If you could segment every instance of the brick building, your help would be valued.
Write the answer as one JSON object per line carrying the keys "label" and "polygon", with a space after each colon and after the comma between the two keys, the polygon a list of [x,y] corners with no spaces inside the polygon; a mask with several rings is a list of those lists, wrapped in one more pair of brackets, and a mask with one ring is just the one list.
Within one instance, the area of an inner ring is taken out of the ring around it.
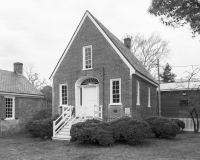
{"label": "brick building", "polygon": [[[157,106],[157,83],[151,75],[139,61],[129,50],[131,41],[128,37],[124,40],[124,44],[90,13],[86,11],[70,41],[55,68],[50,78],[53,85],[53,114],[61,113],[61,109],[66,106],[74,106],[75,110],[75,116],[79,117],[84,107],[85,108],[84,112],[88,118],[102,118],[105,120],[109,120],[123,115],[136,116],[143,118],[149,115],[155,115]],[[56,125],[57,121],[55,122],[54,131],[54,139],[60,138],[69,139],[67,128],[62,130],[62,128],[59,136],[59,130],[55,127],[61,125],[62,120]],[[68,124],[63,120],[63,126]]]}
{"label": "brick building", "polygon": [[23,64],[18,62],[14,64],[14,71],[12,71],[0,70],[0,124],[0,136],[3,136],[16,133],[18,132],[22,132],[27,122],[32,116],[35,113],[42,109],[43,103],[43,95],[40,91],[33,87],[33,86],[23,75]]}
{"label": "brick building", "polygon": [[[193,123],[190,117],[189,110],[189,103],[192,103],[199,106],[200,104],[200,89],[199,91],[200,82],[189,82],[189,84],[188,86],[188,82],[176,82],[172,83],[164,83],[160,85],[161,93],[161,115],[165,117],[177,118],[183,120],[186,124],[186,130],[191,131],[193,131]],[[200,114],[200,109],[198,106],[197,109],[199,116]]]}
{"label": "brick building", "polygon": [[74,34],[54,70],[50,78],[53,84],[53,114],[60,113],[62,106],[71,105],[75,107],[75,114],[78,114],[83,106],[87,106],[88,108],[87,115],[94,117],[94,105],[101,106],[103,107],[102,114],[103,119],[118,117],[125,114],[130,115],[134,115],[136,114],[141,117],[145,117],[152,114],[156,114],[157,100],[157,83],[154,79],[141,63],[136,58],[130,51],[129,46],[131,42],[129,38],[124,40],[125,44],[124,44],[90,13],[86,11]]}

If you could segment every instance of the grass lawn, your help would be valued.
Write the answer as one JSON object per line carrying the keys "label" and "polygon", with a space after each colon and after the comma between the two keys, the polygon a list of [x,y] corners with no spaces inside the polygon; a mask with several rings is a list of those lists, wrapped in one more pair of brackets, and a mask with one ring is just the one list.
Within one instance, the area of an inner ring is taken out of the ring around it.
{"label": "grass lawn", "polygon": [[142,143],[134,146],[126,145],[128,144],[117,143],[111,147],[103,147],[96,145],[92,145],[82,144],[77,142],[57,141],[48,140],[44,141],[38,138],[31,138],[30,136],[26,135],[13,136],[13,137],[0,138],[0,160],[57,160],[114,160],[152,160],[181,160],[185,159],[190,160],[200,160],[200,134],[195,134],[188,132],[183,132],[178,135],[173,140],[165,139],[148,138]]}

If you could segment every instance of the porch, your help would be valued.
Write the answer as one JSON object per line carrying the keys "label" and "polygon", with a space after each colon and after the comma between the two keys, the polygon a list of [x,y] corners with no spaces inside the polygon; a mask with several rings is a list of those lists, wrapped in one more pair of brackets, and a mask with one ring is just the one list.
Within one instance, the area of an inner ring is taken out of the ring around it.
{"label": "porch", "polygon": [[[68,140],[68,142],[71,138],[70,134],[70,130],[72,125],[77,123],[86,121],[88,119],[97,119],[102,120],[102,106],[98,106],[94,105],[93,107],[89,106],[83,106],[75,115],[75,107],[71,106],[62,106],[62,114],[54,121],[53,122],[53,135],[52,139],[63,140]],[[92,108],[94,109],[91,109]]]}

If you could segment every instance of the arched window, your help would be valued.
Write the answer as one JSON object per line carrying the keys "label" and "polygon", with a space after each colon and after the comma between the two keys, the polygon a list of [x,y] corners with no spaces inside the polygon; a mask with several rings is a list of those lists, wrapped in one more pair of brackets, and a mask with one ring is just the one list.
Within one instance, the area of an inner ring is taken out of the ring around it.
{"label": "arched window", "polygon": [[85,79],[81,84],[82,85],[88,85],[95,84],[99,84],[98,80],[94,78],[87,78],[89,79]]}

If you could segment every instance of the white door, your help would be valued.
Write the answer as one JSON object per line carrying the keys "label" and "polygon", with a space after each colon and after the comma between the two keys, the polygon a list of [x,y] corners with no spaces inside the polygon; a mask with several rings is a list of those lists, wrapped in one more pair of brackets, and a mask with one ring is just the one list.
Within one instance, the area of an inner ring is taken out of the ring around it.
{"label": "white door", "polygon": [[86,110],[86,116],[89,117],[94,117],[94,106],[97,105],[97,95],[96,86],[91,86],[87,87],[84,87],[84,93],[83,98],[84,96],[83,101],[83,105],[87,107]]}

